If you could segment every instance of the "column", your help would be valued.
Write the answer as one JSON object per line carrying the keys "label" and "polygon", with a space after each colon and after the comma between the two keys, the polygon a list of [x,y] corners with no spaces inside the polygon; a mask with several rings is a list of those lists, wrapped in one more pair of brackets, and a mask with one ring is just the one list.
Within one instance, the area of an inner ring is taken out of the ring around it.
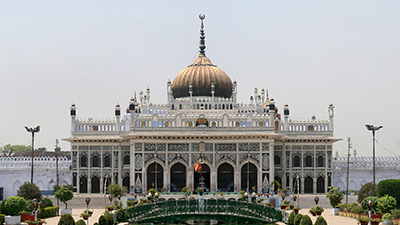
{"label": "column", "polygon": [[317,192],[317,178],[314,177],[313,180],[313,193],[316,194]]}
{"label": "column", "polygon": [[135,142],[132,140],[130,140],[130,185],[129,189],[131,189],[135,184],[135,178],[136,180],[135,171],[135,153]]}
{"label": "column", "polygon": [[274,175],[275,171],[274,164],[274,142],[270,142],[269,145],[269,171],[270,177],[269,181],[270,183],[274,181]]}

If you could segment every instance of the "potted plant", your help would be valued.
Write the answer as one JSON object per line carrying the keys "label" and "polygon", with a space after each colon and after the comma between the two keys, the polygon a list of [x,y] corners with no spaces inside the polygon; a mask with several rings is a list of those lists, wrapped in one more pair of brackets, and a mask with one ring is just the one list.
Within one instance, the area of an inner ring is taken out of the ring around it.
{"label": "potted plant", "polygon": [[12,196],[8,198],[7,198],[4,203],[4,207],[6,208],[9,215],[7,216],[5,216],[5,220],[6,224],[20,224],[21,220],[21,217],[20,212],[21,212],[25,209],[26,205],[26,201],[24,198],[17,196]]}
{"label": "potted plant", "polygon": [[67,206],[67,201],[71,200],[73,197],[74,196],[72,191],[66,187],[65,186],[61,186],[55,193],[55,198],[59,199],[61,201],[65,204],[65,209],[61,209],[61,215],[67,214],[67,213],[72,215],[72,209],[68,209]]}
{"label": "potted plant", "polygon": [[353,213],[355,218],[360,218],[363,213],[364,215],[365,211],[361,206],[358,205],[353,207],[351,212]]}
{"label": "potted plant", "polygon": [[314,207],[310,209],[309,212],[311,215],[316,216],[317,214],[316,208]]}
{"label": "potted plant", "polygon": [[349,192],[352,193],[350,194],[354,196],[355,194],[355,190],[353,189],[349,189]]}
{"label": "potted plant", "polygon": [[393,218],[392,221],[393,219],[393,224],[396,225],[400,225],[400,209],[393,209],[392,211],[391,209],[391,213],[393,217]]}
{"label": "potted plant", "polygon": [[[114,206],[106,206],[106,208],[109,212],[110,211],[114,210]],[[143,202],[142,200],[141,203]]]}
{"label": "potted plant", "polygon": [[201,187],[197,189],[197,193],[198,192],[200,196],[203,196],[204,192],[204,189]]}
{"label": "potted plant", "polygon": [[370,221],[371,221],[371,225],[379,225],[380,222],[382,222],[382,219],[378,218],[371,218]]}
{"label": "potted plant", "polygon": [[278,206],[282,209],[286,209],[287,207],[287,205],[283,204],[282,204]]}
{"label": "potted plant", "polygon": [[393,217],[390,213],[386,213],[382,216],[383,224],[387,225],[391,225],[395,224],[393,222]]}
{"label": "potted plant", "polygon": [[289,204],[288,207],[289,205],[289,209],[294,209],[294,204]]}
{"label": "potted plant", "polygon": [[80,214],[80,218],[81,216],[84,220],[88,220],[89,216],[90,218],[92,214],[86,213],[86,211],[84,211],[84,212]]}
{"label": "potted plant", "polygon": [[329,191],[326,196],[328,198],[333,209],[332,210],[332,214],[334,215],[338,215],[339,213],[339,209],[335,207],[342,201],[343,197],[343,194],[338,187],[331,187]]}
{"label": "potted plant", "polygon": [[368,218],[358,218],[358,222],[362,225],[368,225],[368,222],[371,220]]}
{"label": "potted plant", "polygon": [[312,216],[321,215],[324,211],[324,210],[321,206],[318,206],[314,207],[309,210],[310,214],[314,215]]}
{"label": "potted plant", "polygon": [[294,207],[293,209],[296,215],[297,213],[298,215],[298,212],[302,209],[298,207]]}

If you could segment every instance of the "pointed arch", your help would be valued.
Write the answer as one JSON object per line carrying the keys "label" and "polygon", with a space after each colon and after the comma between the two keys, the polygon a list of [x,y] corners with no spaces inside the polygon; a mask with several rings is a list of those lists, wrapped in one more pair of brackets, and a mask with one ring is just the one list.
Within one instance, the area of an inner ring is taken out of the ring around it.
{"label": "pointed arch", "polygon": [[21,182],[18,180],[14,182],[13,187],[13,195],[16,196],[17,195],[17,191],[21,185]]}
{"label": "pointed arch", "polygon": [[100,193],[100,178],[96,175],[92,177],[91,180],[91,193]]}
{"label": "pointed arch", "polygon": [[175,184],[178,190],[183,189],[181,188],[186,187],[187,179],[186,179],[188,167],[182,163],[180,162],[175,162],[170,168],[170,179],[171,183]]}
{"label": "pointed arch", "polygon": [[224,189],[227,189],[229,184],[232,183],[234,183],[234,167],[229,161],[225,161],[225,162],[219,164],[217,168],[217,188],[221,191],[227,191]]}

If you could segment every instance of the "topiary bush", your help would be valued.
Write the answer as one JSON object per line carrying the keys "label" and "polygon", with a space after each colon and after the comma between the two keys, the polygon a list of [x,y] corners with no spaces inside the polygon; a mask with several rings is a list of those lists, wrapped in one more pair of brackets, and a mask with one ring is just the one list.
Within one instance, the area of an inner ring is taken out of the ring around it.
{"label": "topiary bush", "polygon": [[387,195],[385,195],[385,196],[378,199],[378,204],[377,208],[379,213],[383,214],[388,213],[390,213],[391,210],[395,208],[397,204],[396,199],[391,196]]}
{"label": "topiary bush", "polygon": [[379,182],[377,188],[377,192],[379,197],[383,197],[386,195],[388,195],[394,197],[396,200],[396,204],[399,208],[400,206],[400,192],[397,190],[400,190],[400,179],[386,179],[388,180],[383,180]]}
{"label": "topiary bush", "polygon": [[112,215],[111,214],[107,212],[105,215],[106,225],[113,225],[114,224],[114,220]]}
{"label": "topiary bush", "polygon": [[75,225],[75,221],[72,216],[68,213],[66,214],[65,214],[61,216],[59,221],[58,224],[59,225]]}
{"label": "topiary bush", "polygon": [[5,206],[5,201],[4,199],[0,206],[0,213],[3,214],[8,215],[9,214],[6,207]]}
{"label": "topiary bush", "polygon": [[100,224],[96,222],[92,225],[98,225]]}
{"label": "topiary bush", "polygon": [[128,218],[126,209],[120,208],[122,209],[117,210],[115,213],[115,219],[117,223],[128,222]]}
{"label": "topiary bush", "polygon": [[51,207],[41,208],[39,212],[38,213],[38,218],[46,218],[53,217],[58,215],[59,207],[57,206],[53,206]]}
{"label": "topiary bush", "polygon": [[53,206],[53,202],[49,199],[48,198],[44,198],[40,203],[39,207],[42,208],[51,207]]}
{"label": "topiary bush", "polygon": [[85,221],[81,219],[79,220],[74,224],[77,225],[86,225]]}
{"label": "topiary bush", "polygon": [[25,209],[26,205],[26,200],[23,198],[19,196],[12,196],[8,198],[5,201],[4,205],[8,212],[11,216],[19,215],[19,213]]}
{"label": "topiary bush", "polygon": [[371,196],[364,198],[362,202],[361,203],[362,208],[365,210],[369,209],[368,208],[368,201],[371,200],[373,201],[373,207],[372,207],[376,212],[377,210],[378,200],[379,198],[375,196]]}
{"label": "topiary bush", "polygon": [[316,221],[315,224],[316,225],[327,225],[327,221],[325,220],[323,216],[319,216]]}
{"label": "topiary bush", "polygon": [[294,225],[300,225],[301,220],[303,216],[303,215],[299,213],[300,214],[297,214],[294,218]]}
{"label": "topiary bush", "polygon": [[304,215],[301,220],[300,223],[300,225],[313,225],[311,218],[307,215]]}
{"label": "topiary bush", "polygon": [[377,186],[377,185],[372,182],[368,183],[367,183],[363,185],[362,185],[358,193],[358,200],[357,198],[358,203],[361,203],[365,197],[374,196],[378,197]]}
{"label": "topiary bush", "polygon": [[65,209],[67,209],[67,201],[71,200],[73,197],[73,192],[66,187],[65,186],[61,186],[60,189],[55,192],[55,197],[61,201],[65,204]]}
{"label": "topiary bush", "polygon": [[99,221],[99,225],[107,225],[107,222],[104,215],[101,215],[99,218],[98,223]]}
{"label": "topiary bush", "polygon": [[21,185],[17,191],[17,195],[27,200],[28,199],[37,199],[39,202],[42,198],[42,195],[39,188],[36,184],[28,182],[23,182],[25,183]]}
{"label": "topiary bush", "polygon": [[287,225],[294,225],[294,220],[295,214],[293,210],[289,215],[288,220],[288,221]]}
{"label": "topiary bush", "polygon": [[344,196],[342,192],[341,192],[339,187],[331,187],[329,191],[326,195],[326,196],[329,200],[332,207],[335,208],[336,208],[338,204],[340,204]]}

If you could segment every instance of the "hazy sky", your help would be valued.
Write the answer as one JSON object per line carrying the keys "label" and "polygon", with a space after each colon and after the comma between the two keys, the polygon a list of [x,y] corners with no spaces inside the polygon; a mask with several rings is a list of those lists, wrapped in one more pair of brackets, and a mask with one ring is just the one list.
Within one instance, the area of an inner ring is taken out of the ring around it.
{"label": "hazy sky", "polygon": [[[166,83],[192,62],[198,51],[200,22],[197,15],[205,13],[206,55],[221,69],[238,82],[239,102],[248,103],[255,87],[268,89],[270,97],[274,98],[280,111],[285,103],[289,104],[292,118],[328,118],[328,104],[335,104],[335,137],[344,139],[333,146],[344,157],[347,150],[346,137],[350,137],[359,155],[372,155],[372,134],[365,129],[365,123],[385,126],[377,134],[377,155],[400,155],[400,141],[398,113],[400,106],[396,99],[400,96],[399,86],[400,58],[400,1],[181,1],[0,1],[0,117],[1,121],[0,146],[7,144],[30,144],[31,137],[23,127],[41,125],[41,131],[36,135],[35,146],[53,149],[56,138],[62,139],[70,136],[70,123],[69,108],[72,102],[77,105],[77,116],[82,118],[113,118],[115,104],[119,103],[125,109],[134,92],[150,88],[152,103],[166,103]],[[69,143],[61,141],[62,150],[70,150]]]}

